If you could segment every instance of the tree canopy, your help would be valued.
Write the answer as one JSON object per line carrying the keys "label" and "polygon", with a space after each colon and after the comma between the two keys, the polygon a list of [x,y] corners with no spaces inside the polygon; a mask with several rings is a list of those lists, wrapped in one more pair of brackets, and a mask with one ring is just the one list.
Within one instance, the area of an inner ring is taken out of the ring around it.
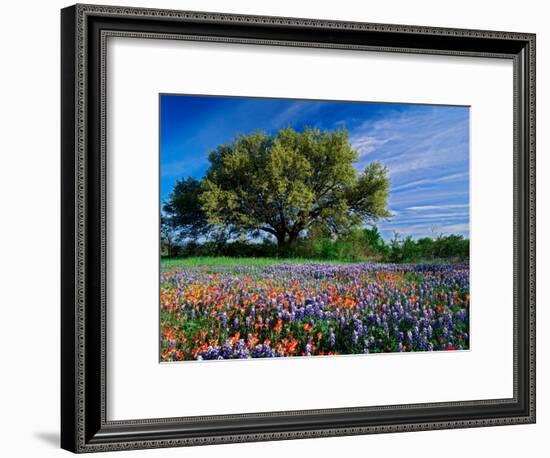
{"label": "tree canopy", "polygon": [[203,210],[199,198],[201,190],[201,182],[192,177],[181,180],[177,180],[172,191],[169,195],[168,201],[164,203],[163,208],[164,215],[161,219],[162,228],[165,232],[176,229],[180,238],[190,238],[195,239],[202,235],[206,235],[210,229],[205,212]]}
{"label": "tree canopy", "polygon": [[291,244],[315,226],[322,226],[333,235],[343,234],[360,225],[391,216],[387,208],[389,181],[386,167],[377,162],[370,163],[361,173],[353,166],[359,157],[352,147],[346,129],[331,132],[308,128],[301,133],[287,127],[272,136],[260,131],[238,137],[230,144],[221,145],[209,154],[210,167],[201,181],[191,178],[178,181],[163,208],[164,212],[183,236],[194,237],[215,228],[254,235],[269,234],[275,237],[279,245]]}

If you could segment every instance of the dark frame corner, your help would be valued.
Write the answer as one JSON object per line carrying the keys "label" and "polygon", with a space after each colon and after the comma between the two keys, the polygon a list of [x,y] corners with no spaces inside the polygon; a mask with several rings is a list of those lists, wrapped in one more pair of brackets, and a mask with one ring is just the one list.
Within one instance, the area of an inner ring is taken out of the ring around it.
{"label": "dark frame corner", "polygon": [[[62,230],[61,378],[61,447],[74,452],[87,452],[316,437],[529,423],[535,422],[535,34],[300,19],[86,5],[75,5],[61,10],[62,146],[61,183]],[[173,419],[108,422],[105,413],[105,343],[104,328],[105,298],[105,209],[104,132],[105,128],[104,45],[107,36],[145,37],[291,46],[433,54],[512,59],[514,64],[514,179],[514,265],[515,273],[514,296],[515,317],[514,374],[515,395],[511,399],[466,401],[447,403],[287,412],[204,417],[192,422]]]}

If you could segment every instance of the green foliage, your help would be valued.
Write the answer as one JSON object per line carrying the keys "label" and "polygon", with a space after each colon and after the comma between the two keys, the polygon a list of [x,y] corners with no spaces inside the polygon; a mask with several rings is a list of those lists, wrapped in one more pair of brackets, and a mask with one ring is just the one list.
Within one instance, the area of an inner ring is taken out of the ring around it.
{"label": "green foliage", "polygon": [[380,259],[385,258],[389,255],[389,247],[385,242],[376,226],[371,226],[373,227],[363,229],[363,233],[364,241],[368,250],[368,254],[370,258],[376,258]]}
{"label": "green foliage", "polygon": [[434,239],[424,238],[416,240],[411,237],[402,238],[397,234],[386,244],[376,227],[359,229],[355,229],[339,236],[330,236],[325,229],[316,227],[305,237],[298,240],[292,245],[279,246],[272,241],[266,240],[260,243],[253,243],[247,240],[240,240],[220,244],[213,242],[198,243],[192,242],[179,246],[176,257],[180,256],[185,258],[204,257],[250,258],[269,259],[302,259],[347,262],[367,261],[401,263],[435,262],[452,260],[461,262],[469,259],[469,240],[459,235],[441,235]]}
{"label": "green foliage", "polygon": [[426,237],[415,240],[409,236],[403,239],[396,233],[388,245],[389,249],[385,258],[389,262],[411,262],[428,261],[432,262],[441,259],[452,259],[462,261],[469,259],[469,240],[460,235],[453,234],[445,236],[441,234],[434,239]]}
{"label": "green foliage", "polygon": [[161,222],[161,228],[166,235],[172,232],[172,237],[176,236],[182,239],[189,238],[195,239],[202,235],[204,235],[210,230],[206,215],[199,201],[199,197],[201,186],[201,182],[189,176],[187,179],[177,180],[172,191],[169,195],[168,201],[162,206],[163,214]]}
{"label": "green foliage", "polygon": [[389,181],[386,168],[377,162],[371,164],[359,175],[353,166],[358,154],[351,148],[347,131],[343,130],[331,132],[308,128],[300,133],[288,127],[271,136],[261,132],[240,136],[233,143],[219,147],[209,155],[210,167],[201,185],[201,191],[198,199],[209,224],[238,230],[247,233],[265,233],[274,236],[279,246],[294,243],[315,225],[321,225],[333,235],[346,233],[361,224],[392,216],[386,208],[389,191]]}
{"label": "green foliage", "polygon": [[433,249],[434,257],[445,258],[453,257],[464,258],[469,258],[469,240],[465,240],[462,236],[453,234],[446,236],[440,236],[435,239]]}

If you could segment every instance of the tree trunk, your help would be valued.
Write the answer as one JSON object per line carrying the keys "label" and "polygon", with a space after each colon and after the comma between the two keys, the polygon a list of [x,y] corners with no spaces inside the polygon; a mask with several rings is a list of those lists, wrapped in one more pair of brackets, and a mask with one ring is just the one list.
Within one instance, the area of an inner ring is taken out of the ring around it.
{"label": "tree trunk", "polygon": [[298,233],[291,233],[289,237],[289,244],[291,245],[296,241],[298,237]]}
{"label": "tree trunk", "polygon": [[297,240],[300,233],[302,229],[302,225],[300,225],[297,223],[296,223],[291,230],[289,234],[289,244],[292,244]]}
{"label": "tree trunk", "polygon": [[285,238],[286,234],[284,232],[282,233],[277,233],[277,235],[276,235],[278,247],[281,248],[285,245]]}

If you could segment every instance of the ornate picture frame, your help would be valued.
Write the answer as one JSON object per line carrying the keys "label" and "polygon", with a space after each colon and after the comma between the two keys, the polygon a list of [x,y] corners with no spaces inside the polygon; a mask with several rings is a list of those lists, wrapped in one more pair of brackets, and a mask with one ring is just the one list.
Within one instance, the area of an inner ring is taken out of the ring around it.
{"label": "ornate picture frame", "polygon": [[[518,424],[535,422],[535,34],[334,21],[86,5],[75,5],[61,10],[62,52],[62,195],[61,412],[61,447],[74,452],[90,452],[259,441]],[[514,133],[514,244],[513,397],[504,399],[485,399],[430,403],[269,412],[115,421],[108,420],[106,387],[107,359],[106,313],[107,305],[106,174],[106,41],[110,37],[182,40],[344,50],[510,59],[513,63]]]}

